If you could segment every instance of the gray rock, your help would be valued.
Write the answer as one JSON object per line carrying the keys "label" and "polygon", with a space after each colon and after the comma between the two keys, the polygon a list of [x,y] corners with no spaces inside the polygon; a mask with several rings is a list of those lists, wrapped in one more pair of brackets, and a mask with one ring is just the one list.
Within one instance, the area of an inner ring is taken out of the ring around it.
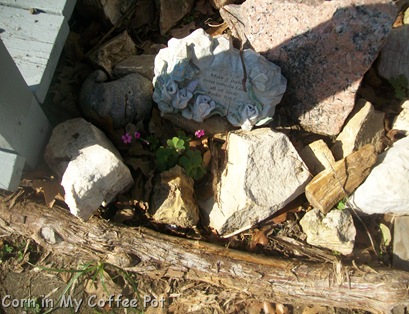
{"label": "gray rock", "polygon": [[92,62],[99,68],[103,69],[108,73],[111,78],[113,77],[113,67],[118,63],[124,60],[130,56],[137,54],[136,45],[125,30],[123,33],[115,37],[104,44],[100,47],[93,53],[89,57]]}
{"label": "gray rock", "polygon": [[407,271],[409,271],[409,240],[408,242],[409,234],[409,216],[399,216],[394,218],[394,226],[393,249],[393,263],[394,267]]}
{"label": "gray rock", "polygon": [[391,148],[379,155],[377,163],[362,185],[358,187],[349,200],[353,205],[357,211],[366,214],[384,214],[389,213],[403,215],[409,215],[409,186],[408,182],[409,174],[409,136],[395,142]]}
{"label": "gray rock", "polygon": [[352,215],[346,210],[331,210],[326,216],[318,209],[313,209],[305,214],[303,218],[300,221],[303,231],[307,236],[307,242],[311,245],[322,247],[337,251],[345,255],[352,253],[354,246],[356,233],[356,229],[353,222]]}
{"label": "gray rock", "polygon": [[[409,47],[408,43],[409,39],[409,25],[403,25],[392,30],[385,42],[385,44],[381,51],[377,69],[379,74],[390,81],[398,79],[394,84],[399,84],[400,87],[409,88]],[[400,75],[403,78],[399,79]]]}
{"label": "gray rock", "polygon": [[[231,124],[249,130],[255,125],[259,125],[271,120],[275,110],[275,106],[279,103],[286,88],[286,80],[281,74],[280,68],[252,50],[247,49],[242,52],[234,48],[229,40],[221,36],[212,38],[200,28],[186,38],[182,39],[171,39],[168,44],[169,47],[160,51],[155,60],[155,74],[154,83],[155,89],[153,98],[161,111],[165,113],[180,112],[183,117],[200,122],[212,115],[217,114],[226,117]],[[243,62],[245,69],[244,73]]]}
{"label": "gray rock", "polygon": [[254,0],[247,0],[241,6],[229,5],[220,9],[221,15],[235,33],[268,59],[281,67],[283,75],[288,79],[288,88],[281,102],[293,119],[298,120],[305,129],[317,133],[328,135],[338,135],[346,118],[354,106],[355,95],[364,74],[371,66],[391,28],[396,16],[397,10],[390,0],[364,0],[357,3],[353,0],[325,1],[298,1],[276,0],[272,1]]}
{"label": "gray rock", "polygon": [[72,214],[85,221],[89,219],[97,210],[99,206],[110,202],[115,198],[117,194],[127,191],[133,184],[133,180],[130,172],[123,162],[119,153],[101,131],[91,124],[80,118],[69,120],[55,127],[50,140],[46,148],[44,157],[50,168],[54,170],[62,179],[61,184],[64,188],[65,194],[65,201],[69,207]]}
{"label": "gray rock", "polygon": [[80,98],[80,107],[85,117],[89,118],[93,122],[97,122],[101,124],[102,121],[106,123],[112,124],[114,128],[119,128],[123,127],[128,123],[135,123],[143,120],[149,117],[152,106],[152,84],[148,79],[137,73],[132,73],[125,76],[114,81],[107,81],[108,77],[102,70],[97,70],[92,73],[84,82],[81,89]]}
{"label": "gray rock", "polygon": [[158,0],[159,10],[160,13],[159,24],[161,34],[164,35],[173,27],[187,14],[193,9],[194,4],[194,0]]}
{"label": "gray rock", "polygon": [[249,228],[272,215],[298,196],[303,193],[310,176],[306,167],[286,135],[264,128],[249,132],[239,131],[228,133],[228,159],[226,163],[226,167],[220,176],[221,180],[218,185],[218,191],[217,200],[211,210],[206,215],[209,221],[209,225],[225,237],[233,235]]}
{"label": "gray rock", "polygon": [[342,131],[337,137],[334,144],[331,149],[332,153],[337,161],[343,158],[367,144],[373,144],[378,154],[383,148],[383,144],[382,140],[384,136],[384,113],[373,109],[372,104],[360,98],[351,114],[351,118],[347,122]]}
{"label": "gray rock", "polygon": [[117,64],[114,68],[114,73],[116,77],[122,77],[131,73],[137,73],[152,81],[154,76],[154,65],[155,55],[148,55],[142,54],[144,55],[135,55],[131,56]]}
{"label": "gray rock", "polygon": [[187,176],[184,171],[180,166],[175,166],[175,167],[167,171],[161,173],[155,181],[156,181],[153,188],[151,205],[149,212],[154,220],[159,223],[174,225],[184,228],[195,228],[199,220],[199,210],[194,198],[194,190],[193,188],[194,182],[192,178]]}

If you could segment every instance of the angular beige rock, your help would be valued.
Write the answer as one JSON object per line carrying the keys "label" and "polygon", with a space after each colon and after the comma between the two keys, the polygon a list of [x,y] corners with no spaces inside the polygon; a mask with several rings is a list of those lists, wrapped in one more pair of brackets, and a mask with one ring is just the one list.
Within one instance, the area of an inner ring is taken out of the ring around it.
{"label": "angular beige rock", "polygon": [[300,153],[301,158],[302,158],[310,171],[312,175],[316,175],[323,170],[331,168],[335,162],[335,160],[331,152],[326,143],[322,140],[318,140],[312,143],[311,143],[302,149]]}
{"label": "angular beige rock", "polygon": [[194,188],[193,190],[194,180],[186,175],[184,171],[180,166],[175,166],[175,167],[159,175],[154,185],[151,200],[151,205],[149,212],[152,217],[156,222],[165,224],[174,225],[184,228],[194,228],[197,224],[199,220],[199,210],[194,198]]}
{"label": "angular beige rock", "polygon": [[206,219],[208,218],[210,227],[216,229],[222,236],[227,237],[233,235],[249,228],[272,215],[298,196],[304,192],[304,188],[310,177],[308,170],[287,136],[267,128],[261,128],[250,132],[238,131],[228,133],[228,149],[226,166],[221,175],[221,179],[218,185],[218,194],[215,203],[209,213],[203,213]]}
{"label": "angular beige rock", "polygon": [[346,210],[333,210],[324,216],[320,209],[314,209],[306,213],[300,221],[303,232],[307,234],[307,243],[311,245],[318,246],[337,251],[345,255],[352,253],[354,246],[356,233],[356,229],[353,222],[352,215]]}
{"label": "angular beige rock", "polygon": [[110,40],[89,56],[91,60],[97,67],[104,69],[108,73],[110,77],[113,77],[113,67],[118,63],[124,60],[130,56],[136,54],[136,46],[126,30],[124,32]]}
{"label": "angular beige rock", "polygon": [[50,168],[62,179],[61,183],[65,191],[65,201],[74,215],[85,221],[91,217],[102,203],[109,203],[119,193],[127,191],[133,185],[133,180],[129,170],[122,161],[120,154],[102,132],[90,123],[81,118],[77,118],[65,122],[55,127],[50,140],[46,148],[44,157]]}
{"label": "angular beige rock", "polygon": [[403,80],[399,80],[399,84],[402,84],[402,87],[409,88],[409,47],[408,43],[409,39],[409,25],[403,25],[392,30],[385,42],[385,44],[380,53],[379,63],[377,68],[380,75],[389,80],[394,79],[398,79],[401,75],[406,78],[406,82]]}
{"label": "angular beige rock", "polygon": [[383,148],[383,144],[382,140],[384,136],[384,113],[373,109],[372,104],[360,98],[351,114],[351,118],[346,123],[341,133],[337,137],[335,142],[331,149],[332,152],[336,160],[339,160],[350,154],[366,144],[373,144],[378,154]]}
{"label": "angular beige rock", "polygon": [[160,31],[163,36],[173,27],[188,13],[193,9],[194,0],[160,0],[156,2],[158,2],[160,15],[159,24]]}
{"label": "angular beige rock", "polygon": [[355,152],[349,155],[343,159],[337,162],[329,169],[324,170],[312,179],[307,185],[305,189],[305,193],[308,200],[313,207],[319,209],[323,212],[326,213],[338,202],[353,192],[365,179],[369,175],[371,168],[375,163],[377,159],[375,148],[372,144],[367,144]]}
{"label": "angular beige rock", "polygon": [[120,77],[124,76],[131,73],[137,73],[152,81],[154,76],[154,65],[155,55],[148,55],[145,54],[141,55],[133,55],[124,60],[117,64],[114,68],[114,72],[115,76]]}
{"label": "angular beige rock", "polygon": [[409,99],[402,104],[402,109],[398,116],[395,119],[393,125],[393,129],[395,129],[405,131],[406,135],[407,134],[409,133]]}
{"label": "angular beige rock", "polygon": [[281,103],[292,118],[300,123],[303,128],[313,132],[332,136],[338,134],[354,105],[356,92],[363,76],[375,60],[382,45],[389,32],[396,17],[397,9],[390,0],[363,0],[358,3],[354,0],[320,1],[311,0],[303,1],[276,0],[272,1],[256,0],[247,0],[241,6],[229,5],[220,9],[220,13],[234,33],[239,33],[238,37],[250,44],[257,51],[282,68],[283,75],[288,79],[288,86]]}

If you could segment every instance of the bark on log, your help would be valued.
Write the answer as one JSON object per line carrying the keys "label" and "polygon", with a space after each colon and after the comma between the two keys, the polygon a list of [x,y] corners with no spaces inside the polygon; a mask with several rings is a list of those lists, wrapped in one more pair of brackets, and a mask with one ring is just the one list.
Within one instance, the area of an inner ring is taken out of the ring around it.
{"label": "bark on log", "polygon": [[356,268],[327,263],[308,263],[293,259],[279,259],[236,251],[213,244],[169,236],[145,228],[118,226],[94,217],[85,223],[72,216],[68,211],[57,206],[51,209],[32,201],[14,204],[11,210],[0,196],[0,231],[20,234],[31,238],[49,250],[60,253],[105,260],[119,266],[155,277],[180,277],[244,291],[262,300],[287,304],[297,303],[318,304],[337,307],[363,309],[378,313],[385,312],[398,305],[409,305],[409,273],[392,269],[378,268],[373,271],[364,271]]}

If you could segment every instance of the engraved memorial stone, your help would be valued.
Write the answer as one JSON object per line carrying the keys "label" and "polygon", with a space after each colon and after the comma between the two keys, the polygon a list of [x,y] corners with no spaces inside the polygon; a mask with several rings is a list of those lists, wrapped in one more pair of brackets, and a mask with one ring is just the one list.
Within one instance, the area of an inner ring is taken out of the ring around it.
{"label": "engraved memorial stone", "polygon": [[279,103],[286,88],[286,80],[281,74],[280,68],[253,50],[247,49],[240,51],[232,47],[229,40],[221,36],[212,38],[200,28],[188,36],[182,39],[171,39],[168,43],[168,48],[161,49],[155,60],[155,76],[153,80],[155,89],[153,97],[159,108],[164,113],[173,113],[178,112],[184,117],[199,122],[210,116],[217,114],[225,117],[234,126],[239,126],[243,129],[249,130],[255,125],[261,125],[271,120],[275,110],[275,106]]}

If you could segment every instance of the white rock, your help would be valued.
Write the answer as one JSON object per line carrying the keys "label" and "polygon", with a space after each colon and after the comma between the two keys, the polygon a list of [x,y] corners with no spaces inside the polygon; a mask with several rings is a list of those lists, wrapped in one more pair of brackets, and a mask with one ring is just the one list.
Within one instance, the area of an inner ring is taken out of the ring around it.
{"label": "white rock", "polygon": [[407,135],[409,132],[409,99],[402,104],[402,109],[398,116],[395,119],[393,125],[393,129],[401,130],[406,132]]}
{"label": "white rock", "polygon": [[350,199],[356,210],[366,214],[384,214],[388,213],[395,214],[409,214],[409,186],[408,182],[409,174],[409,136],[394,143],[392,147],[378,156],[378,162],[364,182],[352,195]]}
{"label": "white rock", "polygon": [[331,152],[326,143],[322,140],[318,140],[312,143],[311,143],[305,147],[301,150],[300,155],[306,164],[312,175],[316,175],[320,172],[326,169],[330,168],[335,164],[335,160]]}
{"label": "white rock", "polygon": [[355,241],[356,231],[351,214],[346,210],[331,210],[324,218],[324,214],[318,209],[313,209],[305,214],[304,216],[300,221],[300,225],[302,226],[303,232],[307,234],[307,242],[311,245],[322,247],[337,251],[345,255],[350,254],[353,250]]}
{"label": "white rock", "polygon": [[[168,43],[168,48],[161,49],[155,60],[155,76],[153,81],[155,89],[153,98],[162,112],[166,113],[179,112],[186,118],[200,122],[204,119],[215,114],[226,116],[229,122],[235,126],[240,126],[244,129],[251,129],[254,124],[260,125],[271,119],[274,114],[275,106],[279,103],[286,88],[286,80],[281,74],[280,68],[253,50],[245,49],[242,53],[233,47],[229,40],[221,36],[212,38],[200,28],[188,36],[182,39],[171,39]],[[243,71],[243,62],[245,67],[246,72]],[[242,81],[246,77],[245,83]]]}
{"label": "white rock", "polygon": [[218,187],[219,194],[216,202],[208,215],[210,227],[216,229],[222,236],[227,237],[247,229],[270,216],[304,192],[304,189],[310,178],[309,171],[286,135],[263,127],[250,132],[238,131],[230,133],[228,137],[228,159]]}
{"label": "white rock", "polygon": [[379,152],[383,149],[382,139],[384,135],[384,113],[379,111],[374,110],[372,104],[361,98],[357,103],[349,119],[341,132],[337,137],[335,142],[331,150],[336,160],[339,160],[345,157],[367,144],[373,144],[377,152]]}
{"label": "white rock", "polygon": [[114,199],[118,193],[124,192],[132,186],[133,180],[130,171],[123,162],[119,153],[101,131],[91,124],[80,118],[76,118],[65,122],[54,128],[53,133],[46,149],[45,158],[50,167],[60,176],[62,176],[62,185],[65,191],[65,201],[69,207],[72,214],[85,221],[91,217],[102,203],[108,203]]}

